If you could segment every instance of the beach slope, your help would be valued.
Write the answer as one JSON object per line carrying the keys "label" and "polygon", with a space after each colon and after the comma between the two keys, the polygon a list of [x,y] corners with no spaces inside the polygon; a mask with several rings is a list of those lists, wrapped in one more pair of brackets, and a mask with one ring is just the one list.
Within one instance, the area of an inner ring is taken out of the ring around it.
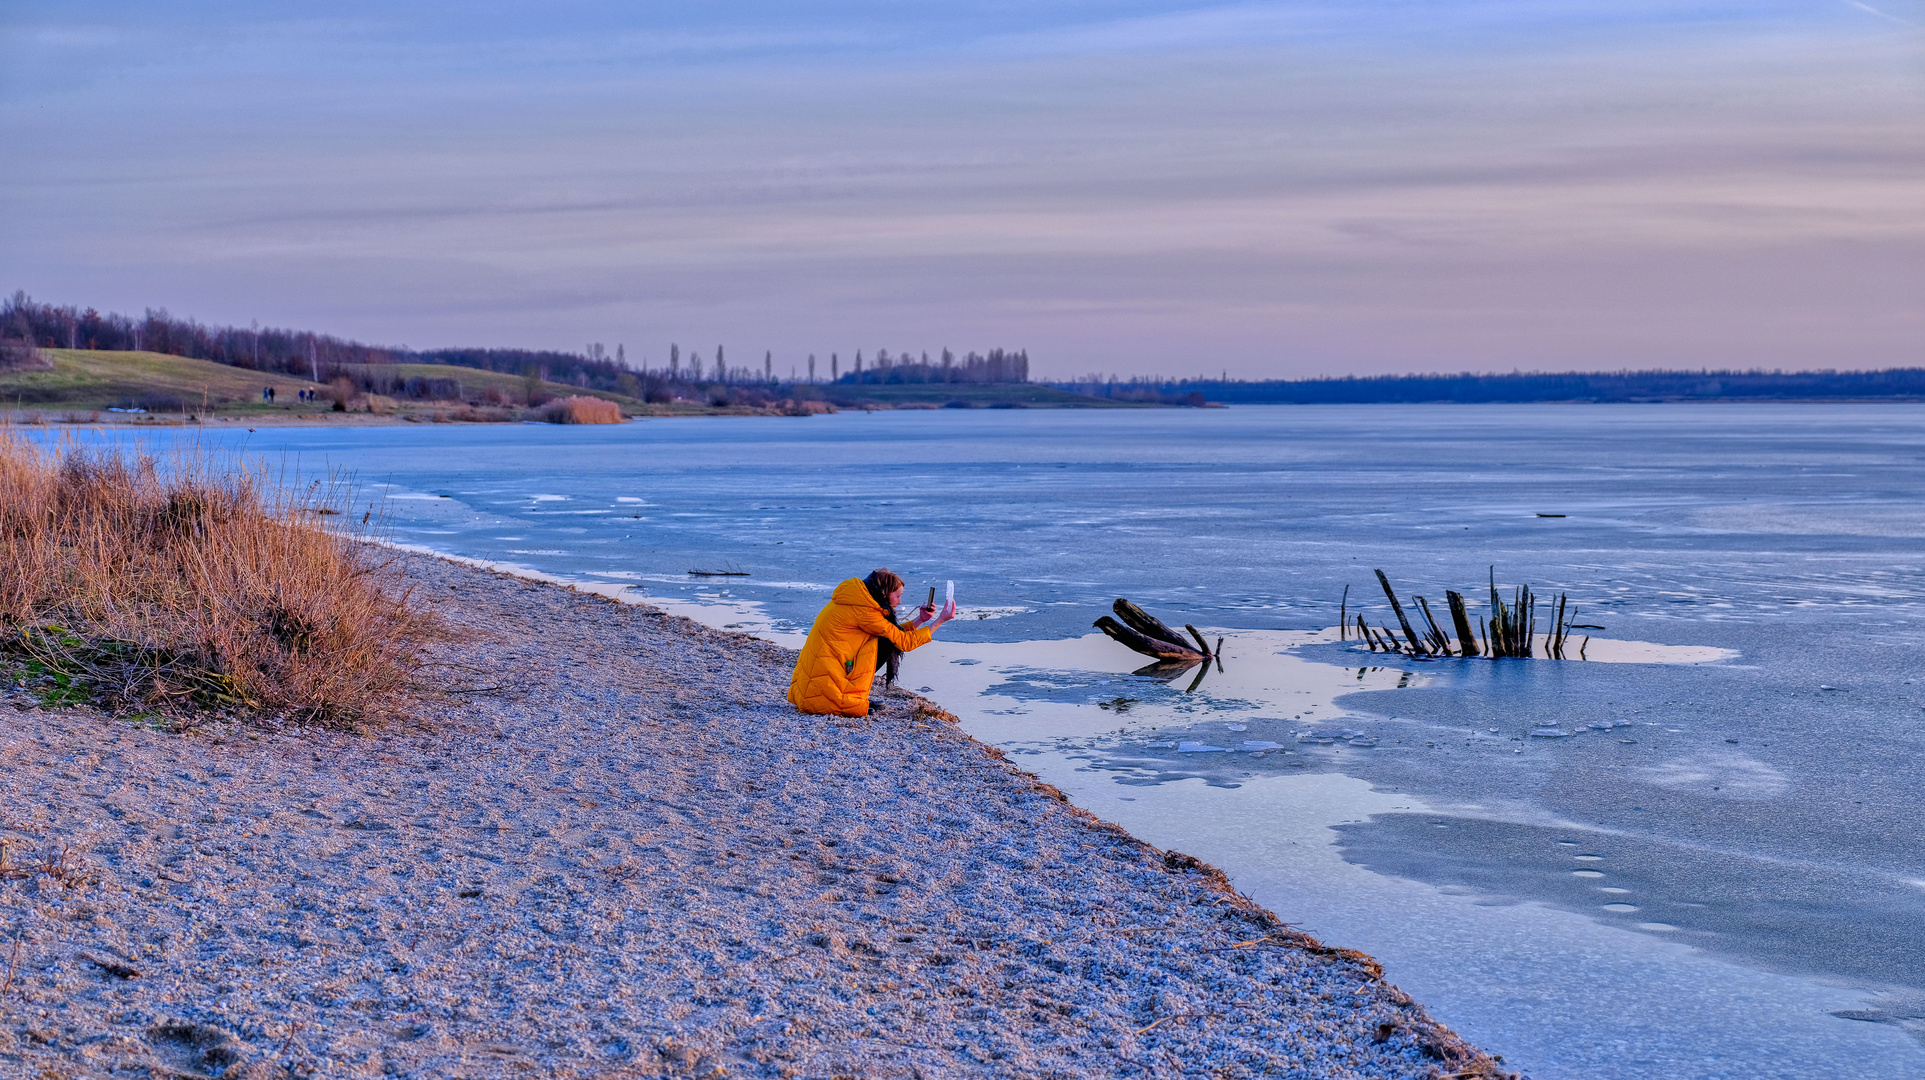
{"label": "beach slope", "polygon": [[793,652],[643,608],[411,554],[402,558],[417,594],[466,635],[441,647],[435,681],[457,691],[431,700],[422,726],[367,734],[261,733],[214,723],[187,737],[153,731],[85,709],[43,710],[17,691],[0,703],[0,836],[7,852],[0,880],[0,1073],[27,1076],[815,1077],[1092,1076],[1497,1077],[1502,1067],[1430,1020],[1362,955],[1323,947],[1236,893],[1215,869],[1147,845],[1072,807],[916,697],[895,694],[863,722],[799,716],[783,700]]}

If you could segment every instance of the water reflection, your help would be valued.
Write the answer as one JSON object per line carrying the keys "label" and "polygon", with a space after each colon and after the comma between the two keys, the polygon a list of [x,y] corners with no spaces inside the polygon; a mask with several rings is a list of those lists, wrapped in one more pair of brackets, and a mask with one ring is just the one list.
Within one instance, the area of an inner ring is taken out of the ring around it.
{"label": "water reflection", "polygon": [[1141,667],[1131,672],[1132,676],[1152,679],[1169,685],[1194,669],[1196,674],[1182,693],[1189,694],[1196,692],[1209,673],[1213,662],[1219,672],[1223,670],[1221,656],[1197,660],[1161,660]]}

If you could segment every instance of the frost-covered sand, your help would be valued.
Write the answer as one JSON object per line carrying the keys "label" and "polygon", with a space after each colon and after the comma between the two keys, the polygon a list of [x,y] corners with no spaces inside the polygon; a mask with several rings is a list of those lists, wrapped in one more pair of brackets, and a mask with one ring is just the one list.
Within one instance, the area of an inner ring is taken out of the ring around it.
{"label": "frost-covered sand", "polygon": [[0,832],[9,866],[0,882],[0,960],[12,976],[0,992],[0,1074],[37,1077],[994,1076],[1428,1077],[1505,1075],[1380,978],[1368,957],[1320,946],[1234,892],[1214,869],[1152,848],[1074,808],[907,694],[860,722],[800,716],[783,701],[792,652],[655,611],[424,557],[403,557],[419,594],[471,637],[441,649],[446,684],[472,691],[431,704],[423,726],[359,736],[210,729],[190,738],[156,733],[82,709],[42,711],[17,694],[0,704]]}

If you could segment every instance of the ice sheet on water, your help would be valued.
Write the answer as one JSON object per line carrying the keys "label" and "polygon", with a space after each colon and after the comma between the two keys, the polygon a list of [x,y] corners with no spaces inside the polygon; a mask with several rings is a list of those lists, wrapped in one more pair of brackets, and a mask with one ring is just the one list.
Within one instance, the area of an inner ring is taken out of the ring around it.
{"label": "ice sheet on water", "polygon": [[1192,741],[1183,741],[1178,744],[1176,748],[1179,753],[1220,752],[1228,752],[1228,748]]}
{"label": "ice sheet on water", "polygon": [[1283,744],[1270,741],[1258,740],[1245,740],[1240,745],[1240,749],[1244,751],[1265,751],[1283,748]]}
{"label": "ice sheet on water", "polygon": [[1345,728],[1322,728],[1299,733],[1297,737],[1299,742],[1309,742],[1325,745],[1332,745],[1338,742],[1351,742],[1357,739],[1369,737],[1363,731]]}
{"label": "ice sheet on water", "polygon": [[1002,619],[1027,614],[1035,610],[1031,607],[1017,606],[1004,606],[1000,607],[959,607],[954,618],[975,621],[986,621]]}

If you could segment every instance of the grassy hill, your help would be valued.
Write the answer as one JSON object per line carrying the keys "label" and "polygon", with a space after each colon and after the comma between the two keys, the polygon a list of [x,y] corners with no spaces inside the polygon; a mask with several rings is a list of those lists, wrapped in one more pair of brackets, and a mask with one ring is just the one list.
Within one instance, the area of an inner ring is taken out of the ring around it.
{"label": "grassy hill", "polygon": [[[157,353],[42,349],[41,354],[53,362],[52,370],[0,372],[0,399],[7,407],[76,410],[102,410],[112,407],[143,407],[155,412],[199,411],[204,407],[226,411],[242,406],[265,412],[269,407],[259,400],[263,386],[275,385],[284,405],[301,388],[314,388],[314,384],[209,362]],[[327,407],[324,402],[313,405],[316,412]]]}
{"label": "grassy hill", "polygon": [[[455,379],[461,383],[464,398],[471,401],[477,399],[491,389],[518,400],[526,389],[526,380],[521,376],[472,368],[438,364],[404,364],[382,365],[391,370],[397,379]],[[648,414],[653,410],[638,399],[617,393],[544,381],[539,381],[539,393],[549,397],[583,396],[594,397],[617,403],[629,414]]]}
{"label": "grassy hill", "polygon": [[[151,414],[204,414],[250,418],[331,413],[331,401],[299,402],[298,390],[321,390],[319,385],[294,376],[248,370],[202,360],[151,352],[42,349],[39,353],[52,362],[52,369],[0,372],[0,411],[39,411],[50,414],[89,413],[116,408],[144,408]],[[522,377],[471,369],[425,364],[393,365],[397,378],[458,379],[465,399],[475,400],[492,388],[512,400],[521,400],[527,388]],[[593,396],[613,401],[630,413],[658,412],[631,397],[543,382],[538,391],[550,397]],[[402,416],[448,408],[451,403],[396,401],[395,411]],[[274,386],[278,398],[272,405],[260,399],[263,387]]]}

